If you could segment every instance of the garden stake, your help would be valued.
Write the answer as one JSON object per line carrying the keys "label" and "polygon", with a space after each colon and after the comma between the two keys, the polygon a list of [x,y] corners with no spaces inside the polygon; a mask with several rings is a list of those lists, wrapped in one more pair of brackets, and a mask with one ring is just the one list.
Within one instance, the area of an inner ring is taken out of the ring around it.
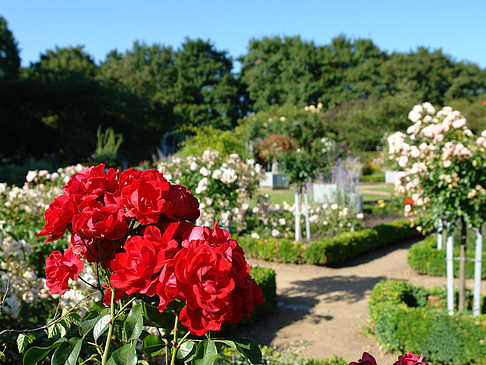
{"label": "garden stake", "polygon": [[454,314],[454,299],[453,276],[453,250],[454,238],[453,231],[451,231],[446,233],[448,234],[446,243],[447,249],[446,255],[447,269],[447,308],[450,316]]}
{"label": "garden stake", "polygon": [[483,240],[482,233],[482,226],[476,229],[476,243],[475,256],[474,279],[474,285],[473,308],[473,316],[475,317],[479,316],[480,312],[481,283],[482,259],[482,244]]}

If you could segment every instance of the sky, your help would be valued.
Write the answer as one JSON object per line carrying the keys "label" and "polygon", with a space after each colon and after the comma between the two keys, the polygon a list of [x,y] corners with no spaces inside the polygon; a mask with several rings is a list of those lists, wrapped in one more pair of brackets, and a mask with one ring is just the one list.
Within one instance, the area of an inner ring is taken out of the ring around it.
{"label": "sky", "polygon": [[39,60],[42,53],[57,46],[61,47],[83,45],[98,63],[104,60],[108,52],[115,49],[121,52],[131,48],[135,39],[150,44],[157,43],[178,48],[186,37],[211,40],[217,50],[226,50],[234,59],[246,53],[250,38],[258,39],[267,36],[291,36],[300,35],[303,40],[313,41],[318,45],[329,44],[334,37],[342,35],[352,38],[370,38],[381,50],[403,52],[415,51],[419,46],[440,49],[457,61],[469,61],[477,64],[482,68],[486,68],[486,49],[484,40],[486,31],[486,0],[459,1],[413,0],[343,0],[339,1],[281,0],[248,0],[244,1],[228,0],[172,0],[140,0],[136,1],[120,0],[2,0],[0,14],[5,18],[18,44],[23,67]]}

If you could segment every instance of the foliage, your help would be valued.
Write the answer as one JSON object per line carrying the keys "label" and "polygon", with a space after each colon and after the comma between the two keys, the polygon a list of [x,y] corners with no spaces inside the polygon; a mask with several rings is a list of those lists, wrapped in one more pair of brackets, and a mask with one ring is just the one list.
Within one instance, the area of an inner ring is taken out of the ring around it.
{"label": "foliage", "polygon": [[424,357],[434,363],[455,364],[483,364],[486,354],[486,347],[483,340],[486,335],[486,319],[483,315],[475,319],[468,315],[463,314],[451,316],[442,308],[436,308],[427,303],[430,295],[436,295],[437,289],[430,291],[420,287],[415,287],[403,281],[382,281],[375,285],[370,297],[369,305],[370,315],[369,326],[375,334],[376,338],[388,351],[410,351],[418,353],[424,353]]}
{"label": "foliage", "polygon": [[97,144],[95,152],[92,155],[92,160],[97,163],[105,162],[108,166],[113,167],[117,167],[118,157],[118,151],[123,141],[123,134],[116,134],[112,128],[108,128],[103,133],[100,125],[97,132]]}
{"label": "foliage", "polygon": [[276,274],[274,270],[269,268],[253,267],[250,270],[250,274],[261,289],[263,298],[265,298],[265,302],[257,306],[250,316],[245,322],[251,322],[256,320],[272,312],[275,308],[277,304],[276,283]]}
{"label": "foliage", "polygon": [[416,229],[412,228],[409,219],[385,224],[381,224],[374,227],[346,233],[339,234],[333,237],[327,237],[311,242],[306,245],[286,239],[266,238],[258,238],[254,236],[243,236],[238,239],[241,246],[249,256],[270,261],[292,263],[305,263],[328,266],[341,265],[354,258],[378,248],[384,247],[405,240],[415,238],[419,235]]}
{"label": "foliage", "polygon": [[[251,159],[244,161],[237,154],[231,154],[223,158],[215,151],[208,149],[198,156],[189,156],[185,158],[176,156],[157,162],[157,168],[165,173],[168,179],[173,182],[183,184],[200,199],[202,212],[200,219],[201,224],[209,225],[217,219],[225,227],[239,231],[246,229],[245,215],[250,207],[251,198],[256,191],[261,175],[261,166]],[[229,226],[235,224],[234,228]]]}
{"label": "foliage", "polygon": [[232,154],[236,154],[240,156],[246,156],[245,145],[244,141],[239,134],[232,131],[226,130],[215,129],[211,127],[199,127],[188,129],[196,134],[187,138],[181,144],[181,149],[176,155],[187,157],[188,156],[201,156],[208,147],[209,146],[214,151],[218,152],[221,158],[226,158]]}
{"label": "foliage", "polygon": [[9,29],[6,19],[2,16],[0,16],[0,78],[16,76],[19,72],[20,64],[19,50],[17,44],[14,37],[12,33]]}
{"label": "foliage", "polygon": [[367,175],[363,175],[360,180],[363,183],[383,182],[385,182],[385,175],[380,173],[380,174]]}
{"label": "foliage", "polygon": [[[408,253],[407,262],[414,271],[420,274],[436,276],[446,276],[446,254],[445,250],[438,250],[435,235],[427,238],[423,241],[412,245]],[[474,278],[474,261],[466,261],[466,278]],[[486,279],[486,252],[483,251],[482,258],[482,279]],[[475,257],[474,245],[468,245],[466,253],[466,257]],[[455,277],[459,277],[459,262],[454,260],[453,264]],[[459,257],[459,248],[454,249],[454,257]]]}
{"label": "foliage", "polygon": [[350,233],[344,233],[332,238],[327,238],[309,243],[304,254],[305,261],[312,264],[325,265],[340,265],[345,263],[351,259],[378,248],[386,247],[399,241],[415,238],[420,235],[408,219],[385,224],[381,224],[374,227],[365,229]]}

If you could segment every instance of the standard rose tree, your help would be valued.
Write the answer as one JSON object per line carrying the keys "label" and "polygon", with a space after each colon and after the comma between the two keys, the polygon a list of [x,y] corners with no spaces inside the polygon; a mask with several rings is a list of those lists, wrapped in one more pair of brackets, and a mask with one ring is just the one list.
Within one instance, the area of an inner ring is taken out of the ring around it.
{"label": "standard rose tree", "polygon": [[[48,348],[33,347],[24,354],[24,363],[32,364],[43,359],[54,349],[53,359],[68,359],[73,364],[84,355],[83,361],[104,364],[136,363],[138,359],[135,343],[142,338],[142,350],[148,357],[162,353],[173,365],[177,358],[186,361],[193,359],[212,363],[217,355],[217,348],[225,344],[238,350],[251,361],[259,361],[259,349],[247,341],[213,340],[208,331],[219,331],[223,323],[237,323],[244,317],[248,317],[255,307],[264,301],[260,288],[249,274],[249,266],[240,247],[227,230],[219,229],[216,221],[213,228],[197,226],[193,224],[200,214],[198,201],[186,187],[171,184],[161,173],[154,169],[143,171],[129,169],[122,172],[98,164],[74,175],[64,187],[64,194],[55,199],[45,211],[46,223],[39,236],[47,236],[47,242],[59,239],[67,231],[71,234],[70,247],[63,252],[53,251],[46,260],[46,284],[52,294],[63,294],[69,290],[69,281],[81,279],[86,266],[90,266],[97,275],[97,282],[89,284],[102,295],[103,300],[92,307],[81,322],[76,320],[80,337],[68,338],[65,330],[57,341]],[[48,326],[66,325],[73,318],[68,314],[52,322]],[[151,326],[155,332],[151,334],[143,330],[145,326]],[[97,343],[104,339],[104,347]]]}

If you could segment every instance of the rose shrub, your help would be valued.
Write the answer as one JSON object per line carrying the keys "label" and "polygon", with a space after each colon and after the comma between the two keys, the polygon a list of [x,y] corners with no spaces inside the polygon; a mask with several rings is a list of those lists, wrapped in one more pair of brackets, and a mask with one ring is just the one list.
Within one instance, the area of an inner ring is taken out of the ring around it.
{"label": "rose shrub", "polygon": [[[423,353],[420,357],[410,352],[403,355],[399,356],[397,361],[392,365],[429,365],[423,361]],[[377,365],[375,358],[367,352],[364,352],[361,359],[356,362],[350,362],[349,365]]]}
{"label": "rose shrub", "polygon": [[[72,356],[76,363],[83,346],[95,346],[88,360],[104,364],[119,363],[121,355],[126,363],[138,360],[135,344],[142,332],[142,326],[145,322],[161,329],[162,337],[145,334],[142,349],[147,356],[154,355],[153,344],[154,340],[174,365],[176,356],[187,358],[200,357],[211,363],[217,355],[216,343],[229,345],[239,350],[253,362],[258,356],[255,346],[239,341],[203,339],[193,337],[220,330],[223,323],[236,323],[250,314],[254,307],[264,301],[259,287],[249,274],[249,266],[244,257],[243,251],[226,230],[218,228],[217,221],[213,228],[197,226],[190,222],[200,217],[199,204],[187,188],[172,184],[156,169],[142,171],[130,169],[123,172],[112,169],[106,170],[102,164],[82,171],[72,176],[63,189],[64,193],[50,204],[45,213],[46,222],[39,236],[47,236],[47,241],[58,240],[66,230],[72,234],[69,248],[63,252],[53,251],[46,260],[46,284],[52,294],[63,294],[70,289],[69,280],[75,281],[82,276],[85,268],[91,266],[97,274],[94,281],[89,284],[103,296],[103,303],[95,304],[82,322],[78,323],[80,337],[66,339],[66,332],[45,351],[32,346],[24,355],[24,363],[33,363],[39,360],[40,352],[44,357],[54,348],[54,357]],[[173,318],[173,326],[153,312],[155,311]],[[96,342],[107,332],[103,351]],[[64,316],[49,324],[49,326],[67,322]],[[182,355],[178,352],[182,345],[185,350]],[[179,328],[179,322],[188,329]]]}

